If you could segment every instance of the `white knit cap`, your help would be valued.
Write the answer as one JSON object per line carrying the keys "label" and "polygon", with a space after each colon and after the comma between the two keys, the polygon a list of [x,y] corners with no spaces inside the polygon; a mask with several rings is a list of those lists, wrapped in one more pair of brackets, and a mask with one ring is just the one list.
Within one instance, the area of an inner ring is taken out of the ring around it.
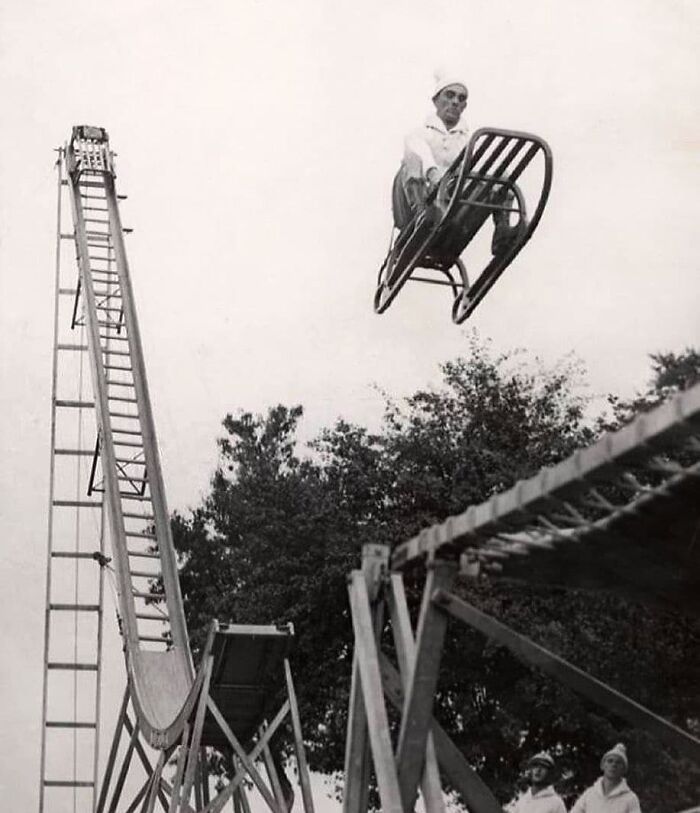
{"label": "white knit cap", "polygon": [[449,85],[458,84],[462,86],[468,91],[466,83],[457,73],[453,73],[446,71],[436,71],[435,76],[435,84],[432,96],[433,99],[445,88],[449,86]]}
{"label": "white knit cap", "polygon": [[625,745],[621,743],[618,743],[611,749],[604,754],[601,760],[601,768],[604,761],[608,756],[616,756],[620,758],[623,762],[626,770],[628,767],[628,759]]}

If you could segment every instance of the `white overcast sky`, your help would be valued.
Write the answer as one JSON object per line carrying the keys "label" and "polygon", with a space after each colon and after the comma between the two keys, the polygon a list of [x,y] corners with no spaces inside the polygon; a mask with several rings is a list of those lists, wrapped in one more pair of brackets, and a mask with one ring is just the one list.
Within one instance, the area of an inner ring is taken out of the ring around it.
{"label": "white overcast sky", "polygon": [[[13,809],[34,810],[37,798],[49,436],[55,211],[54,151],[77,122],[106,126],[118,156],[118,189],[129,194],[122,220],[136,230],[127,243],[171,508],[196,504],[216,462],[215,440],[224,413],[242,407],[259,411],[277,402],[304,403],[307,435],[341,415],[357,421],[377,421],[383,404],[372,383],[397,396],[437,380],[437,364],[465,350],[465,332],[450,323],[447,293],[420,285],[405,291],[382,318],[372,314],[374,280],[389,237],[389,186],[400,155],[402,136],[429,112],[433,71],[443,65],[462,71],[471,93],[467,116],[472,129],[486,124],[534,131],[549,141],[555,156],[555,186],[539,231],[469,322],[501,348],[526,346],[550,362],[572,349],[586,362],[593,393],[629,392],[645,383],[648,353],[697,345],[700,296],[698,209],[700,126],[700,4],[693,0],[460,0],[456,2],[324,2],[320,0],[230,0],[226,2],[48,2],[5,0],[0,7],[0,500],[2,657],[0,787]],[[117,642],[109,637],[115,692],[122,683]]]}

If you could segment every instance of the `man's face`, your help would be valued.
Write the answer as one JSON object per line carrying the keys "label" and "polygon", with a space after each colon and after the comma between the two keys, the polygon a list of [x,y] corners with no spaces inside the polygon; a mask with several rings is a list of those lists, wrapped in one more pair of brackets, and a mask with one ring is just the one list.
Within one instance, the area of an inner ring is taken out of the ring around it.
{"label": "man's face", "polygon": [[615,781],[621,780],[625,773],[625,762],[618,756],[613,754],[605,757],[602,764],[603,773],[606,778]]}
{"label": "man's face", "polygon": [[468,95],[467,88],[460,84],[451,84],[444,88],[435,96],[434,101],[437,115],[447,127],[452,127],[456,125],[460,118],[466,107]]}
{"label": "man's face", "polygon": [[530,778],[533,785],[544,785],[547,781],[549,770],[547,766],[541,763],[533,763],[530,768]]}

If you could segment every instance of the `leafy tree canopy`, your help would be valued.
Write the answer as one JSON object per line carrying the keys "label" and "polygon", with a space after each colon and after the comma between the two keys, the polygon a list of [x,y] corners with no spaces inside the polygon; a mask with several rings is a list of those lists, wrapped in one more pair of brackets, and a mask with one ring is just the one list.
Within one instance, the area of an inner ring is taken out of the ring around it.
{"label": "leafy tree canopy", "polygon": [[[421,390],[399,403],[388,398],[383,422],[378,432],[341,420],[304,447],[296,439],[303,408],[278,405],[262,416],[244,412],[224,418],[219,463],[206,499],[189,516],[173,516],[174,539],[181,561],[181,583],[191,638],[196,653],[211,618],[238,623],[294,622],[297,634],[293,665],[312,769],[328,773],[342,771],[352,645],[345,576],[358,565],[362,543],[400,543],[427,525],[481,501],[591,442],[605,423],[601,417],[595,430],[585,418],[585,400],[579,395],[580,371],[572,361],[547,369],[520,352],[494,355],[488,345],[472,338],[469,354],[443,365],[440,387]],[[668,810],[669,797],[679,809],[693,802],[692,794],[700,779],[698,770],[666,753],[644,733],[633,730],[517,660],[476,633],[451,625],[434,712],[501,800],[512,797],[519,770],[527,756],[546,746],[558,754],[563,770],[562,791],[573,797],[596,777],[601,753],[622,738],[632,753],[631,785],[636,786],[646,811]],[[607,594],[488,578],[464,583],[459,588],[470,601],[682,726],[693,728],[700,719],[697,696],[699,625],[693,620],[656,611]],[[700,353],[653,355],[654,378],[648,391],[629,403],[611,399],[614,425],[699,376]],[[410,595],[416,599],[420,585],[409,583]]]}

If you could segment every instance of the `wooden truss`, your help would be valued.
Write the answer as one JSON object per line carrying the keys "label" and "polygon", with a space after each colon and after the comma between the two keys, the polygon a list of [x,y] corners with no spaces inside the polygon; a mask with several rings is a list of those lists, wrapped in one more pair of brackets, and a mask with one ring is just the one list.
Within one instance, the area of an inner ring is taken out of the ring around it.
{"label": "wooden truss", "polygon": [[[185,722],[179,740],[169,748],[156,752],[155,761],[150,758],[142,741],[136,716],[129,713],[131,698],[129,688],[125,692],[107,762],[95,813],[151,813],[157,808],[168,813],[220,813],[230,800],[235,813],[251,813],[245,785],[253,784],[272,813],[289,813],[291,802],[285,796],[271,749],[271,739],[289,715],[291,721],[297,770],[304,813],[314,813],[307,762],[303,742],[297,701],[289,661],[284,659],[284,682],[286,696],[274,717],[261,725],[248,752],[236,736],[210,692],[214,658],[211,652],[211,635],[203,659],[203,680],[191,717]],[[209,747],[206,741],[205,720],[208,714],[215,722],[219,738],[223,737],[231,755],[232,776],[216,794],[212,794],[208,763]],[[127,801],[126,782],[136,755],[145,775],[133,798]],[[124,734],[126,738],[126,748],[120,748]],[[166,779],[166,769],[172,776]],[[262,766],[267,777],[263,779]]]}
{"label": "wooden truss", "polygon": [[[367,813],[371,766],[374,770],[383,813],[412,813],[419,790],[428,813],[445,813],[441,773],[458,792],[471,813],[501,813],[502,807],[432,715],[447,621],[452,616],[485,634],[530,665],[538,667],[591,700],[616,713],[638,727],[646,729],[690,758],[700,759],[700,741],[684,731],[462,600],[450,591],[458,572],[457,561],[434,558],[428,561],[426,579],[415,635],[411,624],[401,574],[389,571],[389,548],[381,545],[364,546],[362,569],[351,572],[348,585],[355,641],[346,748],[344,813]],[[379,641],[387,619],[390,623],[399,670],[380,649]],[[401,715],[395,748],[392,743],[386,699]]]}

